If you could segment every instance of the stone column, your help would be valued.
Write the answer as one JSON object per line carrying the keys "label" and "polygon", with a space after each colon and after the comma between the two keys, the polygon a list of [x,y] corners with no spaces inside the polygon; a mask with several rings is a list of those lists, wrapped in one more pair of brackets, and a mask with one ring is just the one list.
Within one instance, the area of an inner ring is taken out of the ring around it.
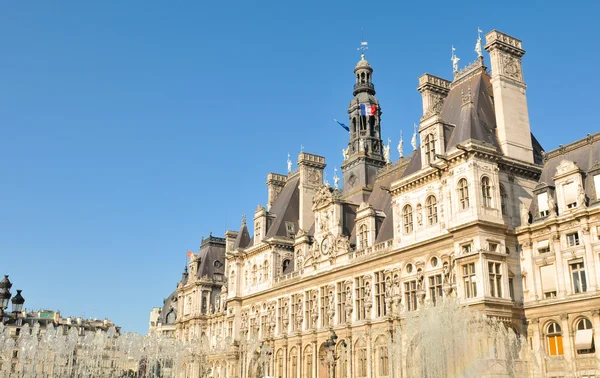
{"label": "stone column", "polygon": [[316,339],[312,342],[313,346],[313,368],[312,366],[313,371],[312,376],[316,378],[317,377],[318,377],[318,357],[319,352],[317,347],[318,345],[318,343]]}
{"label": "stone column", "polygon": [[[286,342],[283,347],[283,377],[281,378],[285,377],[287,378],[288,368],[288,347]],[[276,377],[279,378],[281,377]]]}
{"label": "stone column", "polygon": [[555,257],[555,261],[557,272],[557,297],[564,298],[567,294],[565,282],[565,273],[563,265],[563,261],[561,251],[562,250],[561,245],[560,236],[558,233],[553,236],[553,244]]}
{"label": "stone column", "polygon": [[297,354],[297,376],[298,378],[302,378],[302,360],[303,354],[302,345],[302,341],[300,340],[297,344],[298,353]]}
{"label": "stone column", "polygon": [[563,356],[565,360],[570,362],[572,360],[573,352],[573,346],[571,342],[571,331],[568,322],[568,314],[560,314],[560,325],[562,330],[563,348],[564,355]]}
{"label": "stone column", "polygon": [[583,239],[585,248],[585,266],[588,280],[587,285],[587,290],[592,292],[598,290],[598,285],[596,271],[596,266],[594,258],[593,249],[591,243],[592,241],[590,232],[589,225],[585,224],[582,228]]}

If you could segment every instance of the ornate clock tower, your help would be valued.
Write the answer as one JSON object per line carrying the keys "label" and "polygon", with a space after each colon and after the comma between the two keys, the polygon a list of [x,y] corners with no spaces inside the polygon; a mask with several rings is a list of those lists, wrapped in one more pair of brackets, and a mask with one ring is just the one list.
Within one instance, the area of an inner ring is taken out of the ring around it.
{"label": "ornate clock tower", "polygon": [[344,161],[342,165],[343,179],[343,198],[359,204],[367,199],[372,189],[378,170],[386,164],[383,154],[383,144],[381,138],[380,125],[381,111],[372,80],[373,69],[365,58],[364,50],[361,59],[357,64],[354,71],[356,81],[353,93],[354,97],[350,103],[348,111],[350,124],[350,140],[347,147],[344,151]]}

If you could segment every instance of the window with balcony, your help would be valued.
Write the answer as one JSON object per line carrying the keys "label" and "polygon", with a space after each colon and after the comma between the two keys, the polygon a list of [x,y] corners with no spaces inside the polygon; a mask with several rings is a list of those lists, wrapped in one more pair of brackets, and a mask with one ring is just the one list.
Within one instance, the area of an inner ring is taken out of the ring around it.
{"label": "window with balcony", "polygon": [[498,298],[502,297],[502,280],[501,267],[501,263],[495,262],[489,262],[488,265],[489,282],[490,288],[490,295],[493,297],[498,297]]}
{"label": "window with balcony", "polygon": [[463,271],[463,276],[464,292],[465,298],[473,298],[477,296],[476,275],[475,267],[475,263],[470,263],[462,265]]}
{"label": "window with balcony", "polygon": [[573,293],[577,294],[578,293],[582,293],[587,291],[587,285],[585,272],[583,260],[578,262],[574,262],[569,264],[572,280],[572,285]]}
{"label": "window with balcony", "polygon": [[463,179],[459,180],[458,185],[458,189],[459,203],[460,209],[464,210],[468,208],[469,208],[469,200],[468,185],[467,180],[463,178]]}

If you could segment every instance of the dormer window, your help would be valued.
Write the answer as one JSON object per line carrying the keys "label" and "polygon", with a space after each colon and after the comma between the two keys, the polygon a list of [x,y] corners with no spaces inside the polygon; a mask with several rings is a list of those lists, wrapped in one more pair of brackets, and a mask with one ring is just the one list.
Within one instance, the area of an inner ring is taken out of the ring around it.
{"label": "dormer window", "polygon": [[568,209],[576,208],[577,206],[577,186],[575,182],[572,182],[567,184],[563,185],[563,195],[565,207]]}
{"label": "dormer window", "polygon": [[548,200],[548,192],[538,193],[537,197],[539,214],[540,218],[548,217],[549,213]]}
{"label": "dormer window", "polygon": [[288,238],[294,238],[295,236],[295,224],[292,222],[285,222],[286,226],[286,233]]}
{"label": "dormer window", "polygon": [[362,249],[367,247],[368,241],[368,233],[367,226],[363,224],[363,225],[360,226],[359,231],[359,236],[360,248]]}
{"label": "dormer window", "polygon": [[434,161],[436,153],[435,148],[435,138],[434,134],[429,134],[425,139],[424,144],[425,152],[425,156],[427,164],[428,164]]}

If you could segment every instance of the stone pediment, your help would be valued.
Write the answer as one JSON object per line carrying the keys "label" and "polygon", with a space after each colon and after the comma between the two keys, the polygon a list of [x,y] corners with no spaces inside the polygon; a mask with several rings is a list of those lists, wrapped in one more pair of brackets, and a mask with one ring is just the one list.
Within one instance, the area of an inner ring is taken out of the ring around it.
{"label": "stone pediment", "polygon": [[575,173],[579,173],[580,169],[579,168],[573,161],[568,160],[564,160],[557,166],[556,173],[554,179],[555,179],[560,176],[564,176]]}
{"label": "stone pediment", "polygon": [[339,198],[339,191],[336,190],[325,185],[322,185],[313,197],[313,203],[312,210],[321,209],[330,205],[337,199]]}

